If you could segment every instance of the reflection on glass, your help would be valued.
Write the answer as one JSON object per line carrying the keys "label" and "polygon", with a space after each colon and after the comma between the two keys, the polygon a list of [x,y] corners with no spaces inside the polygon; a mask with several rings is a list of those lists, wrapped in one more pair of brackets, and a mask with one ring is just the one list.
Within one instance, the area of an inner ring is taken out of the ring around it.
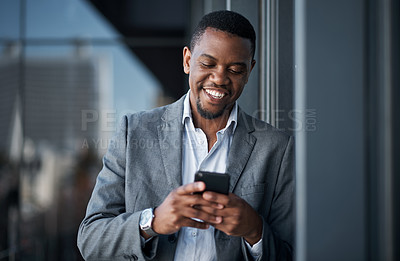
{"label": "reflection on glass", "polygon": [[20,32],[20,0],[1,0],[0,3],[0,38],[4,40],[11,39],[15,40],[19,38]]}
{"label": "reflection on glass", "polygon": [[65,39],[72,38],[110,38],[118,36],[118,33],[112,29],[112,28],[89,3],[89,1],[81,0],[56,1],[54,0],[42,0],[38,1],[26,1],[27,11],[26,36],[29,38],[61,38]]}
{"label": "reflection on glass", "polygon": [[0,219],[0,259],[14,256],[17,251],[18,241],[19,199],[19,177],[18,179],[19,159],[21,154],[22,142],[22,133],[21,102],[18,96],[18,87],[20,83],[19,46],[9,45],[3,45],[0,58],[0,208],[1,212]]}
{"label": "reflection on glass", "polygon": [[[144,65],[125,47],[111,38],[119,35],[111,29],[85,1],[77,0],[62,1],[43,0],[39,1],[27,1],[27,40],[24,48],[0,25],[0,37],[10,37],[0,47],[0,207],[0,259],[45,260],[81,260],[76,244],[76,235],[79,224],[85,213],[85,208],[101,165],[101,159],[122,114],[157,107],[164,96],[161,85]],[[100,47],[89,45],[90,37],[110,38],[109,45]],[[50,39],[62,38],[67,40],[55,46]],[[30,39],[44,37],[40,43],[31,44]],[[11,6],[10,0],[0,2],[1,15],[5,3]],[[87,41],[71,41],[83,36]],[[19,36],[16,26],[12,32]],[[11,21],[12,27],[19,24],[15,21]]]}
{"label": "reflection on glass", "polygon": [[[47,48],[47,51],[54,54],[47,56],[36,47],[28,47],[25,60],[24,106],[25,140],[23,154],[26,167],[21,174],[21,237],[26,239],[25,253],[28,257],[35,249],[38,238],[43,242],[41,251],[50,250],[46,254],[58,259],[72,260],[80,255],[76,251],[76,232],[83,215],[96,176],[100,168],[100,159],[107,147],[111,134],[115,131],[118,120],[118,112],[124,110],[136,111],[156,106],[157,97],[160,93],[156,81],[148,79],[151,75],[143,69],[138,61],[132,62],[132,55],[124,55],[120,47],[106,48],[89,48],[85,46],[71,46],[69,55],[61,48],[55,48],[62,52],[58,56]],[[38,224],[37,231],[27,228],[33,223]],[[117,89],[123,89],[119,95],[115,95]]]}

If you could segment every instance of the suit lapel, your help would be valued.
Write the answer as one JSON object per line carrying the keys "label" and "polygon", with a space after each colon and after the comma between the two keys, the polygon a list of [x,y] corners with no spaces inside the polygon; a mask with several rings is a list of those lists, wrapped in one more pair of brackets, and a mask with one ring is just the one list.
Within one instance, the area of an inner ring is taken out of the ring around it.
{"label": "suit lapel", "polygon": [[254,131],[253,127],[250,123],[251,121],[247,115],[239,108],[238,115],[238,122],[233,138],[228,158],[227,168],[227,172],[230,176],[230,192],[233,192],[239,178],[248,161],[253,150],[254,146],[256,142],[256,138],[250,133]]}
{"label": "suit lapel", "polygon": [[[254,130],[254,127],[252,126],[250,117],[247,115],[239,108],[238,115],[238,123],[233,138],[228,158],[227,168],[227,172],[230,176],[230,186],[229,191],[233,192],[240,177],[248,161],[256,143],[256,138],[251,134]],[[241,251],[241,239],[238,237],[231,237],[216,229],[215,232],[215,236],[218,260],[225,260],[227,254],[230,256],[240,255]],[[225,249],[231,249],[229,253]]]}
{"label": "suit lapel", "polygon": [[167,108],[161,119],[161,123],[158,127],[158,135],[161,152],[162,159],[169,184],[172,188],[176,188],[182,184],[182,126],[181,122],[183,113],[183,102],[185,95],[181,99],[167,107]]}
{"label": "suit lapel", "polygon": [[[183,113],[183,103],[185,96],[183,96],[180,100],[168,106],[161,119],[161,123],[158,127],[158,135],[162,159],[165,171],[169,185],[174,189],[182,184],[182,145],[183,126],[181,121]],[[239,108],[238,115],[238,122],[232,142],[228,158],[227,168],[227,172],[230,176],[230,193],[234,190],[238,180],[249,159],[257,139],[250,133],[254,131],[254,129],[248,116]]]}

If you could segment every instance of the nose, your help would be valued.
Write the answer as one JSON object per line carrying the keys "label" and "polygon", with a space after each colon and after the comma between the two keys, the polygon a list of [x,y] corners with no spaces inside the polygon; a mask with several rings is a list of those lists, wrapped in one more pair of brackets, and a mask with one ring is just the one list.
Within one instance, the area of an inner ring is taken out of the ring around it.
{"label": "nose", "polygon": [[228,76],[228,72],[223,68],[215,68],[210,77],[210,80],[215,84],[219,86],[221,86],[228,85],[230,82],[230,80]]}

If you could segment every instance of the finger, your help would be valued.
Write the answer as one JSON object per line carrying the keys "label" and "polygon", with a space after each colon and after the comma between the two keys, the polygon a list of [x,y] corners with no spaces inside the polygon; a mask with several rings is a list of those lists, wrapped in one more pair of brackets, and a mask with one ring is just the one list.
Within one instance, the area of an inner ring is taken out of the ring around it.
{"label": "finger", "polygon": [[185,218],[182,222],[182,226],[187,227],[191,227],[201,229],[207,229],[209,228],[209,224],[204,222],[197,221],[190,218]]}
{"label": "finger", "polygon": [[[217,203],[208,201],[201,198],[195,202],[195,205],[190,206],[194,208],[199,207],[207,207],[207,209],[209,209],[220,210],[225,208],[224,205]],[[209,211],[210,213],[213,211]]]}
{"label": "finger", "polygon": [[185,210],[184,216],[188,217],[189,218],[194,218],[199,219],[205,222],[210,223],[217,224],[221,222],[222,221],[222,217],[210,214],[201,210],[202,209],[196,208],[189,208]]}
{"label": "finger", "polygon": [[186,197],[190,197],[187,202],[190,202],[190,207],[193,207],[198,205],[211,207],[214,208],[218,209],[222,209],[225,207],[222,204],[206,200],[203,198],[202,194],[194,194]]}
{"label": "finger", "polygon": [[233,195],[235,195],[231,193],[228,195],[218,193],[209,191],[205,191],[203,194],[203,199],[225,206],[229,205],[231,194]]}
{"label": "finger", "polygon": [[193,207],[196,209],[198,209],[202,211],[207,213],[208,214],[216,216],[224,216],[226,215],[225,211],[222,210],[225,208],[218,208],[207,206],[201,205],[197,205]]}
{"label": "finger", "polygon": [[197,182],[191,183],[178,187],[176,190],[177,193],[181,195],[191,194],[197,192],[201,192],[205,190],[205,183],[201,181]]}
{"label": "finger", "polygon": [[237,220],[231,217],[223,217],[221,222],[217,224],[213,224],[214,227],[219,230],[229,235],[238,235],[237,232],[237,231],[241,230],[239,228],[240,224],[238,224]]}
{"label": "finger", "polygon": [[188,207],[192,208],[199,205],[204,206],[212,207],[217,209],[221,209],[225,207],[221,204],[205,200],[202,196],[201,194],[190,194],[188,195],[179,195],[179,199],[180,198],[182,203],[181,206],[182,207]]}

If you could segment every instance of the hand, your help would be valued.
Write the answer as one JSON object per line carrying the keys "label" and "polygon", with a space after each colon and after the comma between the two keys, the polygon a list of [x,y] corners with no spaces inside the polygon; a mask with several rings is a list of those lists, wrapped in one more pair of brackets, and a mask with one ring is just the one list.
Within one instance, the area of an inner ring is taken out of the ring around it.
{"label": "hand", "polygon": [[204,205],[198,207],[202,210],[213,215],[222,217],[222,222],[214,223],[213,224],[216,229],[220,230],[229,235],[244,237],[247,242],[251,245],[256,243],[261,239],[262,233],[262,219],[254,209],[244,200],[232,193],[225,195],[208,191],[203,193],[203,199],[215,204],[220,204],[225,207],[222,209],[211,208]]}
{"label": "hand", "polygon": [[[182,227],[192,227],[202,229],[206,229],[210,226],[208,223],[219,224],[223,219],[211,213],[203,212],[198,206],[200,205],[209,209],[221,209],[224,207],[220,204],[203,199],[201,194],[193,194],[196,192],[201,192],[205,190],[205,186],[204,182],[196,182],[194,183],[190,183],[179,187],[172,191],[166,198],[162,204],[155,209],[153,222],[152,226],[154,231],[160,234],[171,234],[177,232]],[[191,218],[195,218],[205,221],[203,222],[194,220]]]}

